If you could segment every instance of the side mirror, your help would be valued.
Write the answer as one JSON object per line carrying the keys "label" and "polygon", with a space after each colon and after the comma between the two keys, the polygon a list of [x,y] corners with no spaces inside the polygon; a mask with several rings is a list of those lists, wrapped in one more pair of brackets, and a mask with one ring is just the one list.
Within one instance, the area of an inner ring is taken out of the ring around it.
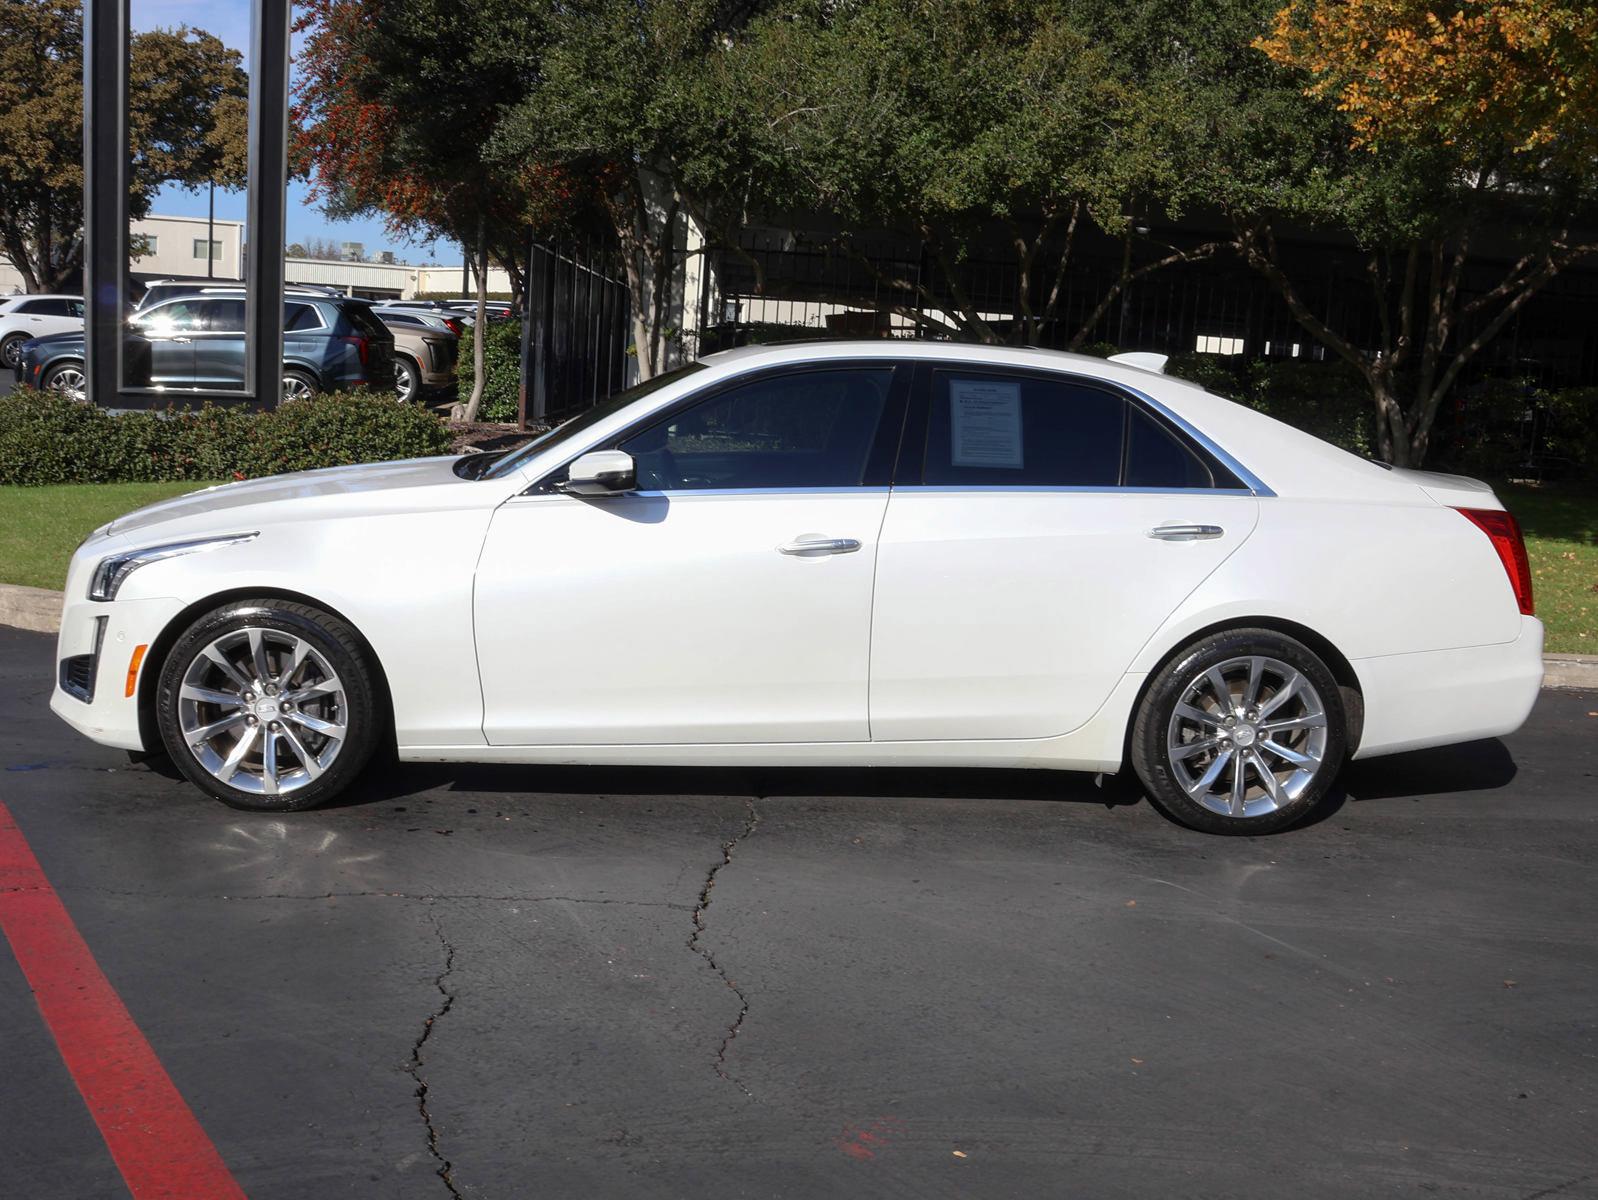
{"label": "side mirror", "polygon": [[572,495],[597,497],[623,494],[637,490],[635,463],[631,455],[621,450],[603,450],[586,453],[572,462],[569,468],[567,481],[561,486],[561,490]]}

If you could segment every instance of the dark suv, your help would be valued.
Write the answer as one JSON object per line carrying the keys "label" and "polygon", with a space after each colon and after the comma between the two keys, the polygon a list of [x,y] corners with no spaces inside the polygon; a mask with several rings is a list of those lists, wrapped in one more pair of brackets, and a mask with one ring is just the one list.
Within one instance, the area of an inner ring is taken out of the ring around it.
{"label": "dark suv", "polygon": [[[243,388],[245,365],[244,297],[209,293],[169,299],[130,316],[124,355],[129,367],[129,386],[178,391],[193,389],[228,390]],[[285,301],[283,399],[365,386],[386,391],[394,387],[394,344],[392,334],[362,303],[341,297],[295,295]],[[85,396],[83,333],[65,333],[24,343],[16,372],[18,381],[36,387],[57,390],[81,400]]]}

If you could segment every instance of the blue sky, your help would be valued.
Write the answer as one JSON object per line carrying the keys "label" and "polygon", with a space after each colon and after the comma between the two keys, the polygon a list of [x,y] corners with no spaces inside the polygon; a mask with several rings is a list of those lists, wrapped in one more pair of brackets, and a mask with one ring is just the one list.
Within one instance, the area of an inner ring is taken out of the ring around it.
{"label": "blue sky", "polygon": [[[318,238],[336,242],[355,241],[363,243],[369,254],[392,249],[400,260],[421,263],[460,264],[460,248],[447,243],[427,244],[395,238],[385,230],[381,218],[332,222],[310,203],[308,186],[303,183],[289,184],[285,240],[289,243]],[[206,30],[246,56],[247,69],[250,11],[249,0],[130,0],[130,15],[133,29],[172,28],[183,25]],[[204,217],[207,212],[208,190],[191,192],[170,184],[156,195],[150,211],[161,214]],[[217,191],[216,216],[220,219],[243,220],[244,194]]]}

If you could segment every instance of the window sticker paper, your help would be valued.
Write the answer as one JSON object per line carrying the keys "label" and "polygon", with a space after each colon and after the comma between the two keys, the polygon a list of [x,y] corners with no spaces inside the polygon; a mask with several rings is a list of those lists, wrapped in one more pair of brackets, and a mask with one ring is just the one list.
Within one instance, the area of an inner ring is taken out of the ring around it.
{"label": "window sticker paper", "polygon": [[1023,467],[1021,404],[1021,384],[1015,381],[953,379],[949,382],[952,465],[985,468],[1019,469]]}

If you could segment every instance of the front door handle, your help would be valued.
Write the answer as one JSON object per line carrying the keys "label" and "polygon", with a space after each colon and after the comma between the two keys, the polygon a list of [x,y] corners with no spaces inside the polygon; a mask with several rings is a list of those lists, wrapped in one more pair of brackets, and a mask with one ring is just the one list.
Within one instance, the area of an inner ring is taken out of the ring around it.
{"label": "front door handle", "polygon": [[861,547],[861,541],[850,538],[832,538],[816,535],[801,535],[788,543],[778,547],[779,552],[785,555],[812,557],[857,552]]}
{"label": "front door handle", "polygon": [[1148,531],[1148,537],[1170,541],[1207,540],[1221,537],[1224,533],[1224,529],[1218,525],[1196,524],[1164,524]]}

